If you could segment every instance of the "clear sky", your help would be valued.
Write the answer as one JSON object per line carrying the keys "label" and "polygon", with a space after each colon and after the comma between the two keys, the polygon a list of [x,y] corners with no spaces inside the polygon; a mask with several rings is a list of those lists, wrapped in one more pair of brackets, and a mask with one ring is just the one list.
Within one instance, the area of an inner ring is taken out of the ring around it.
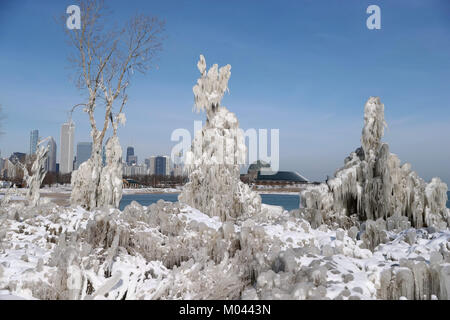
{"label": "clear sky", "polygon": [[[208,66],[214,63],[231,65],[230,93],[225,96],[222,104],[237,114],[242,129],[255,128],[280,128],[280,170],[296,170],[312,180],[322,180],[343,164],[344,158],[360,144],[364,104],[369,96],[380,96],[385,106],[385,115],[389,126],[384,139],[403,162],[408,161],[425,180],[437,175],[450,184],[450,0],[422,0],[270,1],[211,1],[117,1],[108,1],[114,15],[110,18],[119,23],[137,12],[156,15],[166,21],[166,41],[156,69],[143,76],[134,77],[129,93],[129,102],[126,108],[127,124],[118,132],[124,149],[133,144],[140,161],[151,155],[169,154],[175,143],[170,141],[171,132],[178,127],[193,130],[193,121],[205,119],[205,115],[192,113],[193,99],[192,87],[198,77],[196,65],[200,53],[205,55]],[[69,50],[62,27],[55,22],[55,17],[64,14],[68,5],[77,4],[76,0],[37,1],[33,0],[0,0],[0,100],[7,118],[3,123],[4,134],[0,137],[1,156],[7,156],[14,151],[28,152],[30,130],[39,129],[41,137],[54,136],[59,148],[60,125],[67,119],[67,110],[81,101],[81,96],[69,78],[71,73],[67,59]],[[90,141],[87,115],[78,110],[74,115],[76,126],[76,142]],[[381,7],[381,30],[368,30],[366,26],[366,9],[371,3]]]}

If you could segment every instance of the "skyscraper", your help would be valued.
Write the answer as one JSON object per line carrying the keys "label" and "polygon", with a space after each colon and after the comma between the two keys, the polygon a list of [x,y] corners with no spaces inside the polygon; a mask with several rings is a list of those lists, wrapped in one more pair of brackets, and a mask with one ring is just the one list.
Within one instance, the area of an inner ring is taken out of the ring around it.
{"label": "skyscraper", "polygon": [[36,153],[36,150],[39,138],[39,132],[37,129],[30,131],[30,141],[29,154],[32,155]]}
{"label": "skyscraper", "polygon": [[138,163],[138,159],[136,155],[130,155],[128,161],[127,165],[131,166],[133,165],[137,165]]}
{"label": "skyscraper", "polygon": [[61,150],[60,157],[60,174],[66,174],[72,172],[73,168],[73,160],[74,156],[73,152],[74,146],[74,133],[75,127],[74,123],[70,120],[69,122],[63,124],[61,128],[60,145]]}
{"label": "skyscraper", "polygon": [[166,160],[166,167],[165,171],[166,173],[164,174],[168,176],[171,175],[171,172],[170,157],[168,156],[164,156],[164,157]]}
{"label": "skyscraper", "polygon": [[155,169],[154,174],[157,175],[170,175],[170,157],[166,156],[156,156],[158,157],[154,157]]}
{"label": "skyscraper", "polygon": [[127,165],[131,165],[130,162],[130,156],[134,156],[134,148],[130,146],[128,147],[127,148],[127,152],[126,161]]}
{"label": "skyscraper", "polygon": [[76,164],[76,169],[78,169],[81,164],[86,161],[91,157],[92,149],[92,142],[79,142],[77,145]]}
{"label": "skyscraper", "polygon": [[149,175],[155,175],[155,161],[156,157],[155,156],[151,156],[151,157],[145,160],[145,164],[146,164],[148,170],[147,171]]}
{"label": "skyscraper", "polygon": [[46,160],[45,167],[48,173],[49,172],[57,172],[56,165],[57,146],[55,141],[53,137],[50,137],[49,141],[48,142],[49,149],[48,156]]}
{"label": "skyscraper", "polygon": [[155,175],[166,175],[166,160],[165,158],[161,156],[157,156],[155,159]]}

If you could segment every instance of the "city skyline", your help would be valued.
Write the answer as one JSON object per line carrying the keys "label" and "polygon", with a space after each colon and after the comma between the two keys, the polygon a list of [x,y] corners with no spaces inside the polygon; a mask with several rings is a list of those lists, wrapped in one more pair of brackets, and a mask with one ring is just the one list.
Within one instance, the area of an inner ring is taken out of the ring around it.
{"label": "city skyline", "polygon": [[[224,105],[236,114],[243,129],[254,128],[280,128],[280,170],[295,170],[312,180],[322,180],[343,165],[343,159],[360,145],[360,137],[363,124],[363,106],[369,96],[379,96],[384,104],[388,127],[384,139],[399,158],[412,164],[412,168],[427,181],[437,175],[450,184],[450,127],[449,91],[446,84],[450,70],[449,4],[445,1],[432,1],[428,5],[417,1],[384,2],[380,4],[383,18],[381,30],[371,31],[365,27],[366,9],[370,1],[331,2],[326,6],[309,1],[285,1],[280,7],[261,2],[234,3],[232,10],[225,4],[200,1],[190,4],[169,1],[164,3],[136,1],[141,10],[166,19],[168,37],[156,68],[145,76],[137,75],[129,90],[129,102],[125,109],[128,124],[118,129],[122,147],[134,145],[138,159],[145,159],[152,154],[169,154],[176,142],[170,141],[170,133],[177,128],[186,128],[192,133],[194,120],[205,120],[205,115],[192,113],[193,99],[192,88],[198,75],[195,65],[201,52],[208,57],[208,63],[231,64],[230,93],[224,96]],[[63,13],[70,1],[42,3],[24,1],[20,3],[2,3],[2,12],[10,12],[1,16],[1,32],[4,48],[0,54],[0,63],[5,76],[0,79],[1,104],[7,117],[0,140],[0,147],[3,156],[19,151],[27,152],[27,132],[38,127],[42,136],[54,136],[58,142],[58,132],[71,107],[82,100],[70,77],[63,31],[52,18]],[[75,141],[90,141],[88,118],[80,109],[72,114],[76,124]],[[119,1],[108,1],[115,17],[121,19],[130,15],[134,11]],[[214,12],[224,13],[213,18],[199,14],[201,6],[210,6]],[[269,23],[274,14],[286,16],[275,25]],[[320,22],[312,17],[321,16]]]}

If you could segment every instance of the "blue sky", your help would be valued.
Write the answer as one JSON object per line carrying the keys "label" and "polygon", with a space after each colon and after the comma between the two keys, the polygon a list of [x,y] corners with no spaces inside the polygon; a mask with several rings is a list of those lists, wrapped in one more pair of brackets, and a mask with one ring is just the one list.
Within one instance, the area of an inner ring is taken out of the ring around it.
{"label": "blue sky", "polygon": [[[205,54],[207,64],[231,64],[230,94],[225,96],[222,104],[237,115],[242,128],[280,128],[280,169],[296,170],[312,180],[322,180],[343,164],[344,158],[360,144],[364,104],[369,96],[380,96],[385,106],[385,115],[389,126],[384,139],[401,160],[410,162],[414,170],[427,180],[437,175],[450,184],[450,1],[383,0],[313,1],[178,1],[107,1],[114,13],[110,18],[119,24],[137,12],[156,15],[166,21],[166,37],[164,49],[157,61],[158,67],[144,76],[139,75],[132,80],[126,112],[128,122],[119,132],[123,148],[133,144],[140,161],[151,155],[168,154],[175,143],[170,141],[171,132],[178,127],[193,130],[193,121],[205,119],[205,115],[192,113],[193,99],[192,87],[198,77],[196,66],[199,54]],[[3,123],[4,134],[0,138],[2,157],[14,151],[28,152],[30,130],[39,129],[41,136],[54,136],[59,148],[59,131],[71,106],[82,101],[80,93],[70,80],[71,71],[67,59],[69,50],[62,27],[57,25],[54,18],[63,14],[68,5],[77,4],[75,0],[66,1],[0,0],[0,100],[7,118]],[[366,25],[366,9],[371,3],[381,7],[381,30],[367,30]],[[89,140],[88,116],[79,111],[73,115],[76,126],[76,142]]]}

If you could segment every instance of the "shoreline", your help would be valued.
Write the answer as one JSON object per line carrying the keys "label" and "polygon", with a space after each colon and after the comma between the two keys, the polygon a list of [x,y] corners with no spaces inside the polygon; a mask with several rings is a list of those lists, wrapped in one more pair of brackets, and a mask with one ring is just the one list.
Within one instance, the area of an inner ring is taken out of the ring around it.
{"label": "shoreline", "polygon": [[[70,193],[66,191],[59,192],[55,191],[48,192],[41,190],[41,198],[48,198],[52,202],[60,206],[70,206]],[[172,190],[164,189],[159,190],[151,189],[123,189],[123,196],[128,195],[160,194],[162,195],[167,194],[180,194],[182,190],[170,189]],[[259,194],[288,195],[299,195],[301,190],[297,191],[292,191],[293,187],[288,189],[268,190],[252,190]]]}

